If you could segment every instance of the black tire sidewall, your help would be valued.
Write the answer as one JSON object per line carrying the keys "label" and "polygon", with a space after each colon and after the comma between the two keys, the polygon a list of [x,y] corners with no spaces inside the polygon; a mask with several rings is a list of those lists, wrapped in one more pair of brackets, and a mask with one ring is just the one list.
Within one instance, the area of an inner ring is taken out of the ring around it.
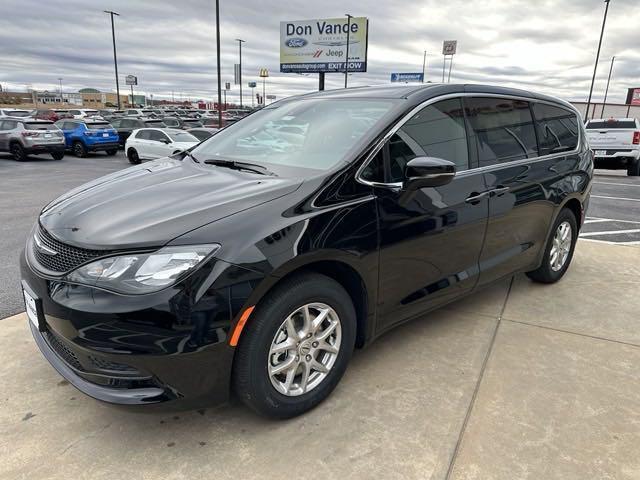
{"label": "black tire sidewall", "polygon": [[62,152],[51,153],[53,159],[56,160],[62,160],[64,157],[64,153]]}
{"label": "black tire sidewall", "polygon": [[[532,279],[546,283],[553,283],[559,280],[563,277],[570,265],[574,254],[578,236],[578,230],[577,221],[572,211],[565,207],[559,214],[555,221],[546,245],[541,267],[529,275]],[[567,220],[571,227],[572,242],[569,254],[564,264],[560,270],[555,271],[551,268],[550,261],[550,254],[553,244],[553,240],[559,225]]]}
{"label": "black tire sidewall", "polygon": [[87,153],[86,147],[81,143],[83,142],[76,141],[73,145],[73,149],[74,155],[81,158],[86,157]]}
{"label": "black tire sidewall", "polygon": [[[234,376],[239,373],[248,381],[243,387],[236,388],[236,392],[243,401],[260,414],[277,418],[288,418],[303,413],[319,404],[333,391],[345,372],[354,348],[356,332],[356,317],[351,299],[346,291],[336,282],[325,276],[317,274],[308,274],[294,279],[282,285],[271,293],[267,299],[256,307],[255,316],[251,318],[241,337],[238,355],[239,363],[234,370]],[[332,307],[340,319],[342,334],[340,352],[328,376],[311,391],[299,396],[292,397],[281,394],[272,386],[268,373],[268,352],[277,330],[286,317],[302,305],[315,302],[324,303]]]}
{"label": "black tire sidewall", "polygon": [[13,143],[10,147],[10,151],[15,161],[23,161],[26,159],[26,155],[23,146],[18,143]]}
{"label": "black tire sidewall", "polygon": [[140,163],[140,158],[135,149],[132,148],[127,151],[127,157],[130,163],[135,165]]}

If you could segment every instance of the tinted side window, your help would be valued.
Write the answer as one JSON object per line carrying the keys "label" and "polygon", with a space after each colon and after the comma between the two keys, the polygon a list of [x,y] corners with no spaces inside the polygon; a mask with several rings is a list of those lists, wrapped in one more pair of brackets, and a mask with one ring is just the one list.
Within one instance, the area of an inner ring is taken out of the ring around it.
{"label": "tinted side window", "polygon": [[541,103],[534,103],[533,107],[536,124],[538,131],[538,139],[540,146],[540,154],[543,155],[573,150],[577,147],[579,130],[577,116],[574,112],[563,108]]}
{"label": "tinted side window", "polygon": [[455,163],[458,171],[465,170],[469,168],[466,132],[461,98],[440,101],[428,106],[423,109],[402,126],[400,130],[413,140],[426,156],[441,158]]}
{"label": "tinted side window", "polygon": [[115,128],[120,128],[121,126],[122,120],[120,119],[115,119],[111,120],[111,125]]}
{"label": "tinted side window", "polygon": [[150,133],[150,138],[151,140],[160,142],[168,140],[167,136],[161,132],[156,130],[151,130]]}
{"label": "tinted side window", "polygon": [[150,138],[150,131],[148,130],[141,130],[136,134],[136,138],[139,139],[149,140]]}
{"label": "tinted side window", "polygon": [[534,125],[528,101],[501,98],[481,97],[473,97],[465,99],[467,114],[473,131],[470,136],[472,142],[477,150],[480,167],[493,165],[499,163],[534,157],[538,155]]}
{"label": "tinted side window", "polygon": [[12,130],[16,128],[17,126],[17,122],[15,121],[5,121],[4,120],[2,129],[5,130]]}

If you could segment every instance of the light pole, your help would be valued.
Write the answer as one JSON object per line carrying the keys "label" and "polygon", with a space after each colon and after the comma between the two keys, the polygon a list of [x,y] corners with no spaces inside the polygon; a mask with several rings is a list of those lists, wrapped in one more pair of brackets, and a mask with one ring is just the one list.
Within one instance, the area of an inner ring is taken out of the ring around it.
{"label": "light pole", "polygon": [[604,111],[606,104],[611,77],[614,64],[616,58],[614,55],[611,60],[611,62],[609,74],[606,87],[605,92],[602,109],[601,114],[602,119],[604,116]]}
{"label": "light pole", "polygon": [[116,45],[114,23],[114,15],[119,16],[121,15],[115,12],[106,10],[103,12],[110,15],[112,34],[113,48],[114,62],[116,83],[117,106],[119,111],[121,107],[120,102],[119,88],[118,69],[117,62]]}
{"label": "light pole", "polygon": [[60,77],[58,78],[59,82],[60,99],[60,103],[63,104],[62,86],[62,80],[64,80]]}
{"label": "light pole", "polygon": [[585,119],[588,119],[589,115],[589,111],[591,103],[597,68],[603,37],[606,21],[609,5],[610,0],[604,0],[606,5],[604,14],[600,36],[597,51],[592,79],[586,110]]}
{"label": "light pole", "polygon": [[238,40],[239,48],[239,67],[238,78],[239,82],[240,98],[240,107],[242,108],[243,104],[242,85],[242,43],[245,43],[245,41],[241,39],[236,39],[237,42]]}
{"label": "light pole", "polygon": [[217,86],[218,96],[218,121],[219,119],[218,127],[222,129],[222,99],[221,76],[220,47],[220,34],[219,11],[219,0],[216,0],[216,38],[217,60]]}
{"label": "light pole", "polygon": [[425,81],[425,77],[426,59],[427,54],[426,50],[424,50],[423,61],[423,65],[422,70],[423,76],[422,83],[426,82]]}
{"label": "light pole", "polygon": [[348,68],[349,52],[350,32],[351,26],[350,21],[352,17],[353,16],[349,14],[345,14],[348,20],[347,28],[348,26],[347,35],[346,51],[345,66],[345,76],[344,87],[347,88],[348,74]]}

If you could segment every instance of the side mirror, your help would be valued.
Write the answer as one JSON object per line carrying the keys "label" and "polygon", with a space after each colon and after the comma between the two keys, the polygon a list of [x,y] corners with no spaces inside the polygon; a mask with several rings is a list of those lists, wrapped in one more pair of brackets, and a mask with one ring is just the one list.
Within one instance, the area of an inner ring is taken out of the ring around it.
{"label": "side mirror", "polygon": [[456,167],[454,163],[450,161],[434,157],[416,157],[407,163],[405,169],[405,179],[403,185],[403,189],[408,190],[415,190],[427,187],[436,187],[445,185],[451,182],[455,176],[456,171]]}

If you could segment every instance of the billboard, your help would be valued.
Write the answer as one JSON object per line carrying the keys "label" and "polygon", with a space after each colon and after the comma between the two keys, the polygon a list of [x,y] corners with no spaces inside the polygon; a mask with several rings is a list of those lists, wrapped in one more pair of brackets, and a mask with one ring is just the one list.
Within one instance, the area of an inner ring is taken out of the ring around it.
{"label": "billboard", "polygon": [[349,37],[349,54],[348,71],[353,72],[367,72],[368,22],[367,17],[351,17],[350,21],[345,17],[339,18],[292,21],[280,22],[280,71],[285,73],[290,72],[343,72],[345,68],[347,49],[347,32]]}
{"label": "billboard", "polygon": [[640,105],[640,88],[629,88],[628,91],[626,103],[628,105]]}
{"label": "billboard", "polygon": [[445,55],[455,55],[457,50],[457,40],[450,40],[448,41],[444,41],[443,43],[443,47],[442,54]]}
{"label": "billboard", "polygon": [[126,85],[137,85],[137,77],[133,75],[127,75],[125,78]]}
{"label": "billboard", "polygon": [[391,82],[423,82],[423,73],[391,73]]}

